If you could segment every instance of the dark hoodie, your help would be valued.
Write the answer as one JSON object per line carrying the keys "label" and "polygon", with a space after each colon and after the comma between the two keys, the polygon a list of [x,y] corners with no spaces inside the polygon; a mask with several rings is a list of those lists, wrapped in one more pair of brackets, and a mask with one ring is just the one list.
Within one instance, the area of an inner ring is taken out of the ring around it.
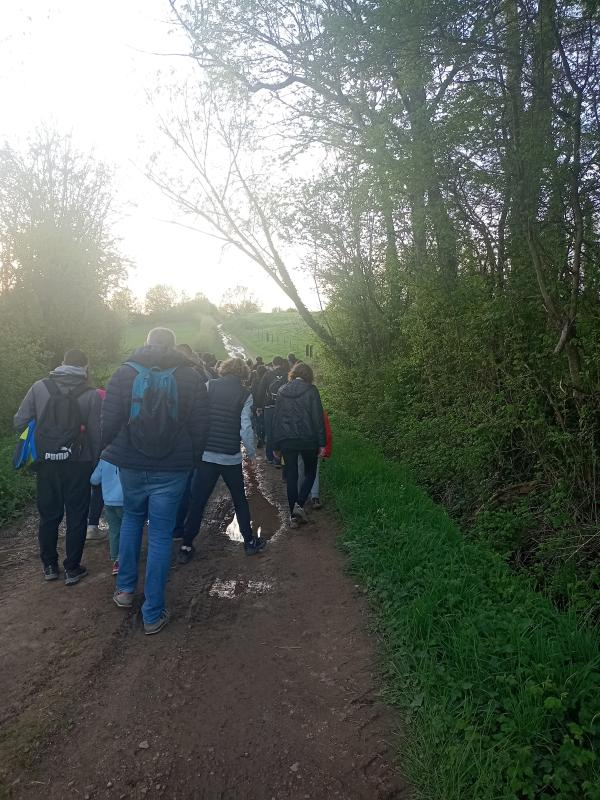
{"label": "dark hoodie", "polygon": [[168,455],[160,459],[147,457],[134,448],[129,438],[128,423],[130,415],[132,389],[137,372],[133,367],[124,364],[111,376],[102,410],[102,441],[104,448],[102,458],[108,462],[122,468],[144,471],[190,471],[200,460],[205,446],[208,423],[208,408],[206,387],[194,366],[184,354],[171,348],[163,348],[146,345],[133,353],[129,360],[146,367],[156,367],[163,370],[177,367],[174,373],[178,388],[179,414],[180,426],[174,448]]}
{"label": "dark hoodie", "polygon": [[323,410],[319,390],[312,384],[307,383],[298,377],[292,381],[286,384],[279,390],[276,401],[273,423],[273,435],[274,449],[280,450],[291,449],[301,450],[316,449],[326,446],[326,437]]}
{"label": "dark hoodie", "polygon": [[[101,397],[91,386],[89,391],[83,392],[77,399],[81,412],[81,419],[85,429],[85,434],[82,438],[82,447],[80,452],[72,457],[73,460],[96,463],[100,453],[100,419]],[[39,421],[49,398],[49,393],[44,380],[39,380],[32,385],[22,402],[13,420],[15,430],[22,432],[33,419]],[[49,378],[53,380],[61,391],[66,392],[75,387],[88,383],[88,377],[86,368],[61,365],[49,374]]]}

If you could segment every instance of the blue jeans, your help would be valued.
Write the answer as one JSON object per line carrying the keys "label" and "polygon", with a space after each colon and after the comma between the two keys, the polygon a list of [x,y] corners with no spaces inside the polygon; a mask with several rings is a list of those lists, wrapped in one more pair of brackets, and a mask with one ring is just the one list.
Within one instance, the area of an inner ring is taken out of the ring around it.
{"label": "blue jeans", "polygon": [[273,451],[273,420],[275,409],[274,405],[269,407],[265,407],[263,412],[264,416],[265,440],[265,454],[267,461],[271,462],[280,463],[280,459],[275,459]]}
{"label": "blue jeans", "polygon": [[148,547],[144,591],[145,599],[141,609],[144,622],[150,624],[158,620],[165,608],[165,590],[171,563],[172,539],[177,512],[188,478],[188,472],[148,472],[121,468],[120,475],[124,497],[122,525],[120,530],[118,591],[135,592],[138,579],[138,568],[143,528],[148,519]]}

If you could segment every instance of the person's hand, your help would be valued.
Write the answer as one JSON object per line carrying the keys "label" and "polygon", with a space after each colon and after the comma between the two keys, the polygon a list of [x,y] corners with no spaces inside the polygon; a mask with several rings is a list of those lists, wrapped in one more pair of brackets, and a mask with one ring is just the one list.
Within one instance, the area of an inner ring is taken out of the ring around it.
{"label": "person's hand", "polygon": [[256,408],[256,416],[261,416],[263,413],[263,409],[261,408]]}
{"label": "person's hand", "polygon": [[318,454],[320,458],[324,458],[326,454],[326,447],[321,447],[320,449],[319,447],[319,452]]}
{"label": "person's hand", "polygon": [[279,459],[282,457],[282,452],[279,450],[273,450],[274,456]]}
{"label": "person's hand", "polygon": [[247,457],[246,456],[245,461],[249,466],[255,466],[256,462],[256,457]]}

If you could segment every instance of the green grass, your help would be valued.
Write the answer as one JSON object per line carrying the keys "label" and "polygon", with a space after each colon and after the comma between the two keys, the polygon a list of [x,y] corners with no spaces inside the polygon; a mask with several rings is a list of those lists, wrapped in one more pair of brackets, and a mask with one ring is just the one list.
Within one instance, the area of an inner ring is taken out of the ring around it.
{"label": "green grass", "polygon": [[35,496],[35,477],[29,473],[21,471],[15,471],[12,467],[12,456],[17,440],[17,435],[7,434],[0,438],[0,525],[4,524],[17,516]]}
{"label": "green grass", "polygon": [[334,456],[326,471],[326,485],[335,498],[344,526],[343,542],[353,572],[369,591],[386,654],[387,698],[401,707],[407,727],[399,755],[420,797],[429,800],[596,800],[600,799],[600,675],[597,637],[579,627],[575,617],[560,613],[522,577],[512,574],[501,558],[481,544],[467,541],[442,508],[434,504],[400,464],[386,460],[379,451],[339,422],[334,427]]}
{"label": "green grass", "polygon": [[292,351],[300,359],[313,360],[306,354],[306,346],[313,345],[313,359],[318,357],[320,346],[319,340],[303,321],[297,312],[259,313],[226,317],[224,324],[225,329],[237,337],[253,358],[260,354],[267,363],[276,355],[286,356]]}
{"label": "green grass", "polygon": [[[213,352],[219,359],[226,358],[226,353],[217,329],[217,323],[212,317],[200,316],[196,320],[164,322],[161,326],[168,327],[175,332],[178,343],[188,343],[196,352]],[[127,326],[123,346],[125,356],[134,349],[143,345],[149,330],[152,326],[147,323],[138,323]]]}

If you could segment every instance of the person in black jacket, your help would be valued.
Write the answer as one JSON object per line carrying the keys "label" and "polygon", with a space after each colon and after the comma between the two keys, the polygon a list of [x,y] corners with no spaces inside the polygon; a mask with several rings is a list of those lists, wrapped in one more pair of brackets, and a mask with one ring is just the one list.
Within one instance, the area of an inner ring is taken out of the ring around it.
{"label": "person in black jacket", "polygon": [[265,434],[265,454],[267,462],[279,466],[280,460],[274,453],[272,433],[273,425],[273,418],[275,407],[275,398],[280,386],[285,383],[289,368],[287,360],[280,356],[275,356],[273,360],[273,369],[267,371],[260,383],[256,395],[257,415],[262,414]]}
{"label": "person in black jacket", "polygon": [[131,608],[138,578],[138,565],[143,527],[148,519],[148,548],[142,612],[146,634],[158,633],[168,621],[169,615],[165,607],[165,589],[171,562],[172,537],[178,508],[191,470],[200,463],[205,446],[208,426],[208,408],[206,388],[200,376],[186,356],[175,349],[175,334],[167,328],[157,328],[149,332],[146,345],[134,352],[129,361],[143,368],[160,371],[173,370],[172,375],[176,383],[177,413],[173,423],[174,433],[165,452],[153,453],[138,440],[139,428],[132,427],[135,401],[132,394],[138,370],[126,362],[111,376],[102,410],[102,438],[105,448],[101,458],[119,467],[124,499],[119,554],[119,570],[114,600],[119,607]]}
{"label": "person in black jacket", "polygon": [[[312,368],[303,362],[297,362],[289,373],[289,382],[279,390],[276,401],[273,423],[273,441],[275,450],[282,453],[285,462],[287,491],[292,527],[308,522],[304,508],[315,479],[319,455],[323,455],[325,451],[326,437],[323,409],[319,392],[313,382],[314,378]],[[298,491],[298,457],[303,459],[305,479]]]}
{"label": "person in black jacket", "polygon": [[100,454],[100,415],[101,397],[88,381],[88,356],[79,349],[71,349],[64,356],[63,364],[51,372],[47,379],[35,382],[24,398],[14,418],[14,428],[21,433],[33,419],[39,426],[49,402],[51,391],[76,397],[82,429],[79,445],[66,460],[53,460],[38,453],[41,462],[36,466],[37,502],[40,518],[38,536],[45,580],[51,581],[59,579],[57,544],[59,527],[66,510],[66,556],[64,560],[65,580],[66,585],[76,584],[88,574],[81,562],[86,537],[87,519],[90,501],[90,477]]}
{"label": "person in black jacket", "polygon": [[195,553],[193,542],[200,529],[205,508],[219,478],[222,477],[231,494],[240,531],[244,540],[245,555],[256,555],[264,549],[265,541],[253,534],[249,505],[245,494],[241,446],[242,441],[246,451],[246,458],[249,463],[254,463],[256,454],[254,448],[251,419],[252,397],[249,390],[243,385],[249,376],[249,370],[241,358],[233,358],[222,362],[219,371],[220,378],[208,381],[208,407],[209,425],[206,446],[202,459],[195,473],[192,484],[190,508],[184,526],[183,541],[178,554],[178,563],[187,564]]}

